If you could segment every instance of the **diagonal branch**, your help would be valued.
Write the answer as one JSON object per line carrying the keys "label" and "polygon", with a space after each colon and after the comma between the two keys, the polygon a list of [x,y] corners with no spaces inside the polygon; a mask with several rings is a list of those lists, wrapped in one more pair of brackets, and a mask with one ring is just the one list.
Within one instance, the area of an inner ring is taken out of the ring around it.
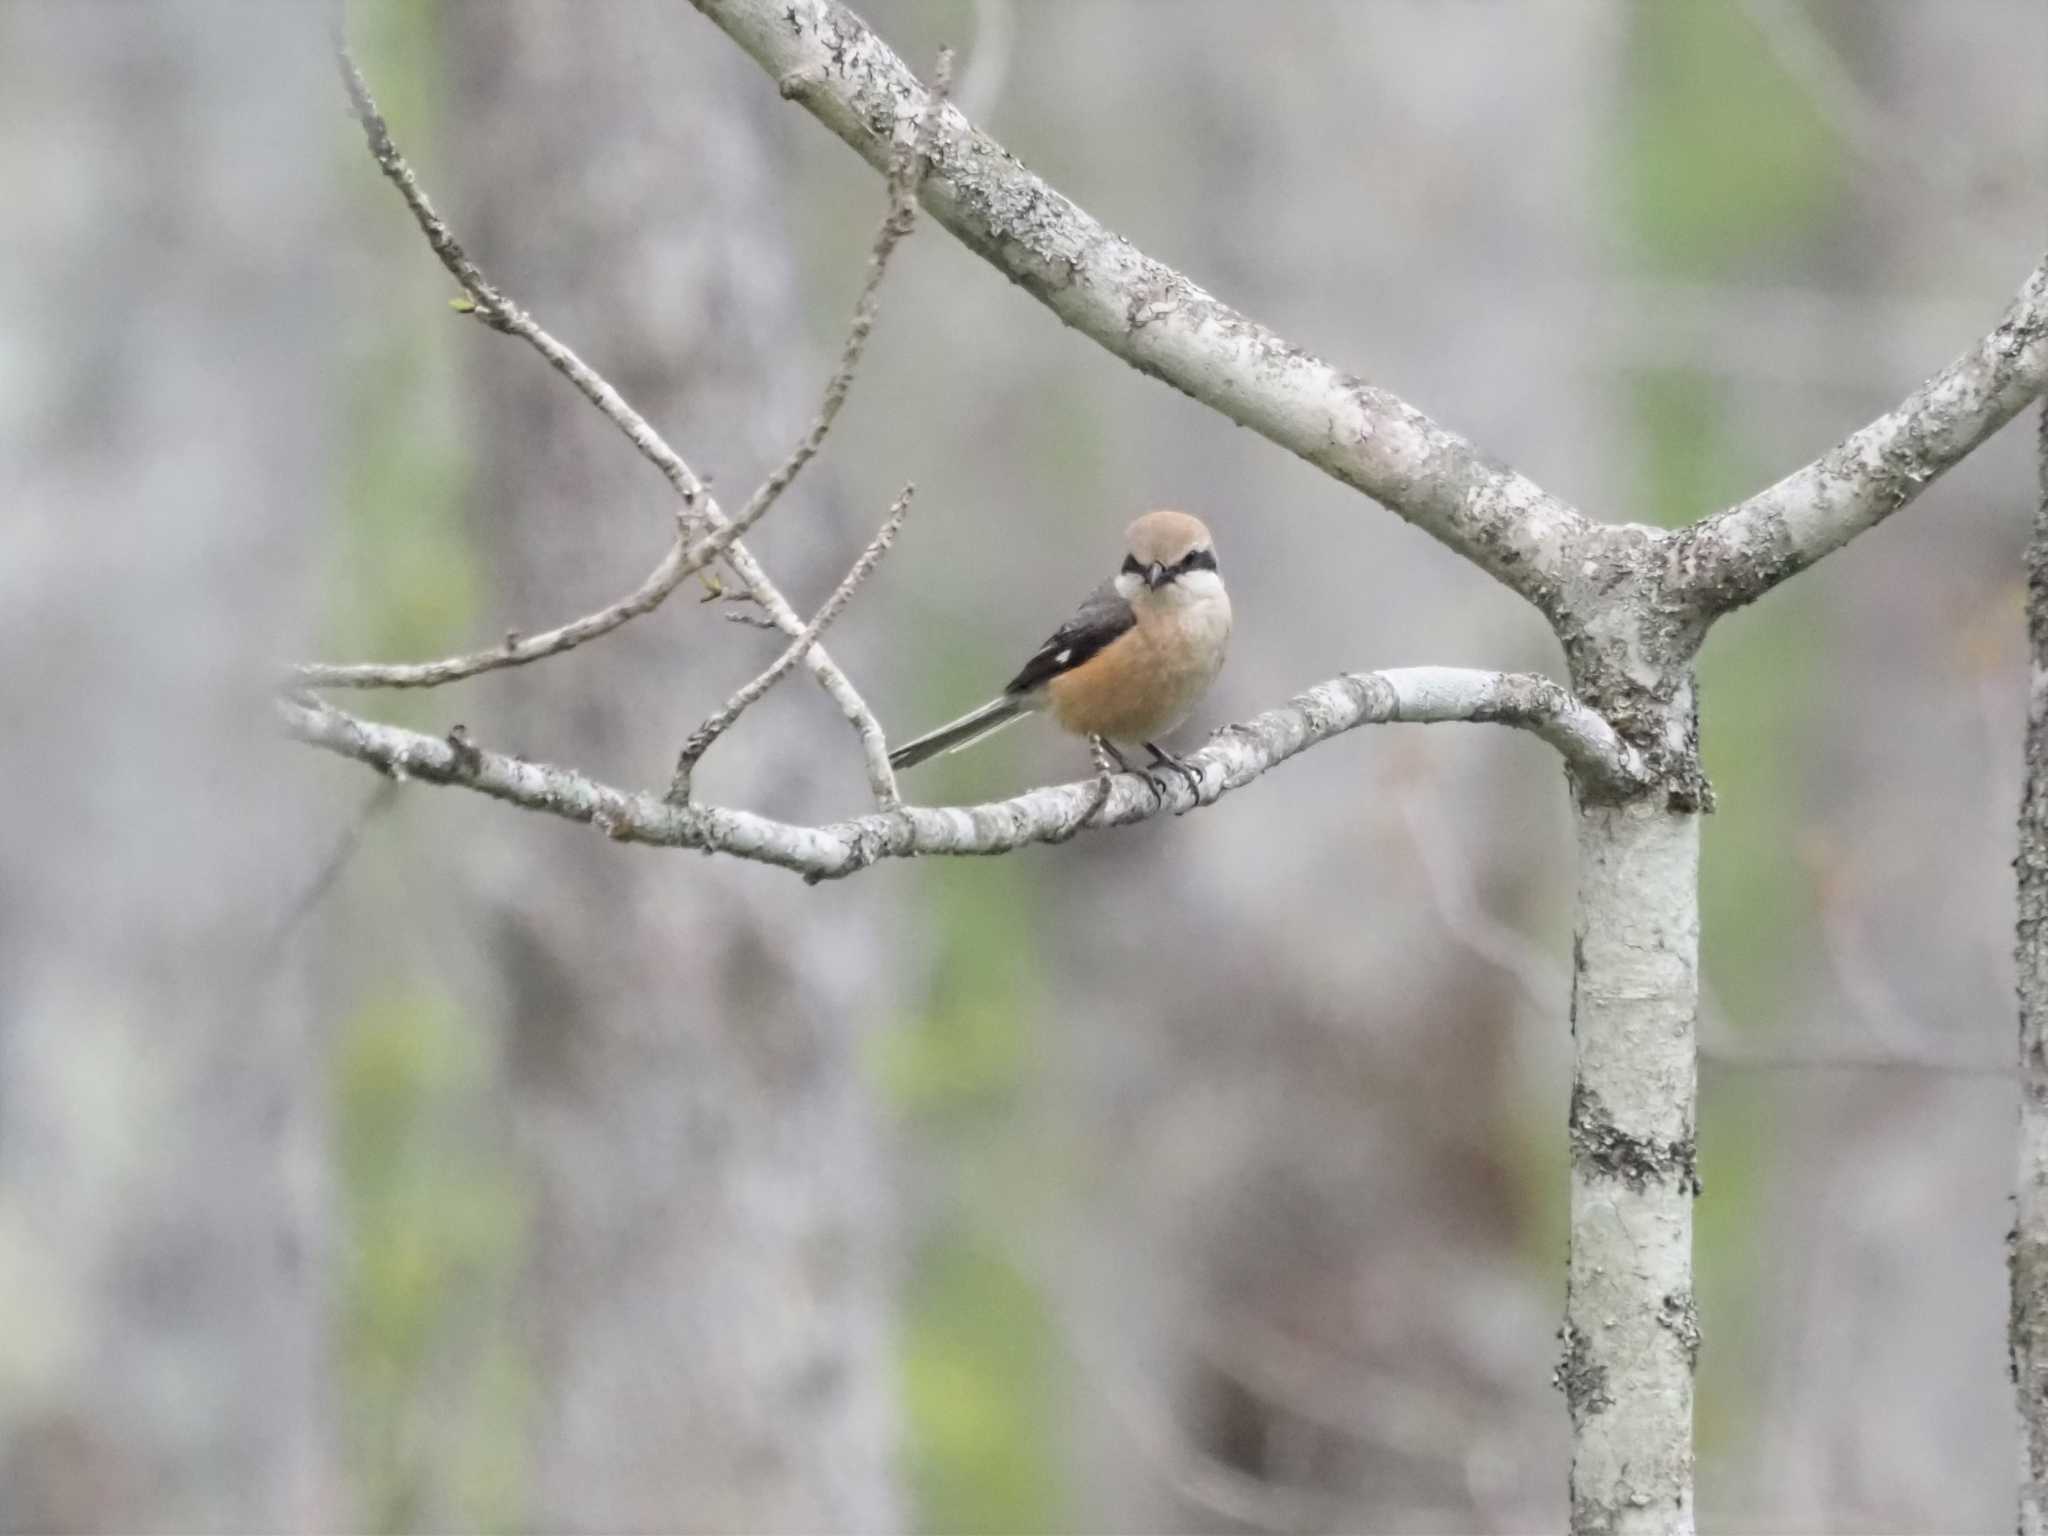
{"label": "diagonal branch", "polygon": [[665,476],[693,513],[708,497],[704,483],[658,432],[607,382],[570,349],[541,328],[531,316],[489,282],[432,205],[416,175],[397,148],[360,71],[338,32],[334,42],[337,64],[353,111],[365,135],[372,157],[403,198],[433,251],[467,294],[475,316],[489,327],[525,340],[634,443],[635,447]]}
{"label": "diagonal branch", "polygon": [[2048,388],[2048,257],[2028,277],[1996,328],[1891,410],[1819,458],[1751,498],[1671,536],[1667,592],[1677,605],[1709,618],[1748,603],[1902,508]]}
{"label": "diagonal branch", "polygon": [[[691,571],[722,555],[749,594],[779,630],[795,637],[805,624],[741,540],[820,445],[842,401],[873,321],[875,294],[889,254],[904,232],[907,197],[893,195],[879,233],[846,348],[827,391],[819,418],[789,458],[750,501],[738,520],[728,519],[700,477],[612,385],[488,281],[432,206],[417,177],[398,150],[339,31],[333,45],[345,89],[374,159],[402,196],[437,257],[468,293],[479,320],[527,342],[561,373],[662,473],[679,495],[677,541],[645,583],[621,602],[526,643],[510,640],[499,650],[411,668],[317,668],[301,681],[363,686],[425,686],[556,653],[604,633],[660,604]],[[870,789],[879,805],[899,804],[883,729],[851,681],[821,646],[812,645],[803,660],[861,741]],[[704,546],[686,555],[681,545],[693,528],[710,531]],[[431,681],[392,681],[422,671],[434,674]]]}
{"label": "diagonal branch", "polygon": [[785,461],[760,484],[737,519],[742,526],[757,522],[822,446],[847,397],[877,316],[881,284],[894,249],[914,228],[917,198],[928,169],[932,134],[951,82],[952,53],[942,48],[935,68],[935,85],[925,113],[918,125],[914,142],[900,145],[888,173],[888,206],[872,241],[866,274],[837,364],[823,391],[819,412]]}
{"label": "diagonal branch", "polygon": [[[597,638],[658,607],[685,580],[717,557],[716,537],[700,541],[694,549],[680,530],[659,563],[636,590],[616,602],[545,632],[525,637],[510,631],[500,646],[423,663],[300,663],[290,668],[287,681],[303,687],[396,688],[434,688],[498,669],[531,663],[566,651]],[[734,524],[721,533],[737,533]]]}
{"label": "diagonal branch", "polygon": [[[1276,336],[1114,234],[1032,173],[950,106],[939,113],[930,171],[920,195],[927,209],[958,238],[1078,330],[1137,368],[1176,387],[1376,499],[1483,568],[1556,620],[1560,583],[1593,524],[1525,477],[1503,467],[1399,397],[1337,370]],[[924,115],[930,98],[911,70],[852,12],[835,0],[691,0],[795,99],[878,169],[887,169],[901,136]]]}
{"label": "diagonal branch", "polygon": [[739,690],[692,734],[680,753],[669,792],[670,801],[681,804],[689,801],[691,780],[696,764],[737,719],[771,690],[798,663],[836,619],[888,551],[909,510],[915,486],[907,486],[892,505],[884,524],[813,618],[772,664]]}
{"label": "diagonal branch", "polygon": [[1585,795],[1626,794],[1646,782],[1642,762],[1603,719],[1555,682],[1536,676],[1433,667],[1340,675],[1249,721],[1226,727],[1188,761],[1200,773],[1201,791],[1171,779],[1156,789],[1142,774],[1118,774],[1105,797],[1094,779],[1033,790],[1005,801],[970,807],[899,807],[825,826],[790,825],[741,810],[671,803],[656,794],[622,791],[568,769],[478,749],[459,728],[445,739],[363,720],[303,694],[276,701],[284,729],[296,738],[399,777],[464,787],[530,809],[597,826],[617,840],[717,852],[793,870],[812,882],[851,875],[882,858],[1005,853],[1033,843],[1061,842],[1086,827],[1122,826],[1211,803],[1315,744],[1363,725],[1396,722],[1496,722],[1528,730],[1560,750]]}

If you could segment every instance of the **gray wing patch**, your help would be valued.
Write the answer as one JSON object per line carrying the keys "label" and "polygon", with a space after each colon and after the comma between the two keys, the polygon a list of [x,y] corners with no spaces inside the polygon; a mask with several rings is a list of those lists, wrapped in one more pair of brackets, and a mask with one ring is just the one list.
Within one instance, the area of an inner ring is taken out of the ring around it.
{"label": "gray wing patch", "polygon": [[1102,584],[1084,601],[1073,617],[1047,638],[1004,690],[1012,695],[1032,692],[1053,678],[1083,664],[1136,624],[1130,604],[1116,592],[1113,580]]}

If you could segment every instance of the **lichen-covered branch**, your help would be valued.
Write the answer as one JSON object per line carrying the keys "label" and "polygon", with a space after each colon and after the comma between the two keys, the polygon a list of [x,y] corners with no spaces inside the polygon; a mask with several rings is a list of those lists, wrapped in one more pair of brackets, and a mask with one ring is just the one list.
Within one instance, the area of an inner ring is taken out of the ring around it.
{"label": "lichen-covered branch", "polygon": [[2043,405],[2038,438],[2039,495],[2027,557],[2027,624],[2032,662],[2025,737],[2022,803],[2018,823],[2016,949],[2021,1083],[2015,1213],[2010,1252],[2010,1351],[2020,1419],[2019,1532],[2024,1536],[2048,1534],[2048,405]]}
{"label": "lichen-covered branch", "polygon": [[305,694],[277,701],[282,727],[296,738],[403,778],[460,786],[530,809],[593,825],[619,841],[718,852],[794,870],[812,881],[848,876],[883,858],[1004,853],[1029,844],[1062,842],[1085,828],[1126,825],[1212,803],[1305,749],[1364,724],[1399,722],[1491,721],[1528,729],[1557,748],[1581,783],[1619,793],[1640,780],[1641,762],[1601,719],[1553,681],[1526,675],[1426,667],[1339,676],[1245,723],[1227,726],[1188,760],[1200,775],[1200,791],[1170,776],[1157,785],[1138,774],[1116,775],[1105,797],[1094,779],[1038,789],[1003,801],[969,807],[899,807],[824,826],[786,824],[743,810],[673,803],[658,794],[617,790],[573,770],[480,749],[461,729],[439,738],[354,717]]}
{"label": "lichen-covered branch", "polygon": [[[1110,351],[1365,492],[1472,560],[1554,618],[1563,574],[1592,526],[1574,510],[1390,392],[1342,372],[1266,330],[1110,231],[1031,172],[950,106],[939,112],[922,202],[950,231],[1066,321]],[[930,95],[909,68],[851,11],[834,0],[691,0],[799,102],[879,170],[887,170],[897,146],[925,115]]]}
{"label": "lichen-covered branch", "polygon": [[1575,1064],[1569,1116],[1571,1213],[1563,1358],[1556,1375],[1572,1419],[1571,1530],[1580,1533],[1673,1533],[1693,1530],[1692,1402],[1699,1329],[1691,1278],[1692,1211],[1697,1179],[1695,1143],[1699,816],[1650,798],[1614,805],[1581,805],[1578,830],[1580,882],[1575,932],[1572,1007]]}
{"label": "lichen-covered branch", "polygon": [[1898,405],[1811,463],[1749,499],[1670,537],[1667,592],[1672,600],[1709,618],[1753,600],[1903,507],[2048,388],[2048,258],[2033,269],[1997,326]]}

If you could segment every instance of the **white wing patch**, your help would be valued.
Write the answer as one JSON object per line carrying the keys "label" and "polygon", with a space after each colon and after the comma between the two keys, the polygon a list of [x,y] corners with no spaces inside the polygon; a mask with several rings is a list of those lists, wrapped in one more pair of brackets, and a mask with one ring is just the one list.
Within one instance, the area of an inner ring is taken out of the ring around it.
{"label": "white wing patch", "polygon": [[1071,648],[1063,649],[1057,653],[1053,659],[1056,664],[1063,666],[1067,663],[1072,655]]}

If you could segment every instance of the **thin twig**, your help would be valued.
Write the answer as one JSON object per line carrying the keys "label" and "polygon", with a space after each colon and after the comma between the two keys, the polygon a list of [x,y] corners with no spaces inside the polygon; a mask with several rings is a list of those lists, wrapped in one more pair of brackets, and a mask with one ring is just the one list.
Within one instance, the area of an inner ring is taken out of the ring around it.
{"label": "thin twig", "polygon": [[907,485],[892,505],[884,523],[818,612],[774,662],[738,691],[691,735],[679,755],[668,796],[672,803],[686,803],[690,797],[690,783],[695,766],[714,743],[738,720],[739,716],[770,691],[816,643],[823,631],[831,625],[888,551],[907,514],[916,487]]}
{"label": "thin twig", "polygon": [[1170,1400],[1127,1353],[1114,1344],[1109,1331],[1096,1328],[1028,1254],[1011,1230],[987,1226],[967,1234],[974,1247],[1008,1270],[1035,1292],[1054,1322],[1053,1336],[1131,1439],[1134,1447],[1165,1487],[1188,1504],[1241,1526],[1278,1535],[1341,1530],[1356,1510],[1336,1489],[1271,1481],[1218,1457],[1181,1425]]}
{"label": "thin twig", "polygon": [[953,53],[949,48],[940,52],[932,95],[912,137],[900,147],[887,179],[888,203],[870,247],[865,276],[837,363],[826,384],[813,422],[782,464],[759,485],[738,516],[740,526],[749,526],[761,517],[822,447],[849,393],[878,314],[881,285],[894,249],[914,228],[918,196],[928,169],[932,136],[949,87]]}
{"label": "thin twig", "polygon": [[647,421],[625,401],[613,387],[487,279],[433,207],[417,177],[397,147],[344,40],[337,33],[334,52],[351,105],[379,168],[398,190],[434,252],[468,294],[479,320],[534,347],[634,443],[635,447],[661,471],[692,511],[709,498],[703,481]]}
{"label": "thin twig", "polygon": [[[776,499],[756,494],[739,520],[727,520],[704,481],[612,385],[487,280],[435,209],[398,149],[338,28],[333,45],[345,89],[377,164],[400,193],[433,250],[469,296],[479,320],[527,342],[591,402],[661,472],[682,499],[677,512],[679,540],[640,589],[620,603],[538,638],[528,646],[508,645],[497,651],[412,667],[306,668],[301,682],[338,681],[347,686],[426,686],[408,679],[425,669],[444,682],[570,649],[658,606],[691,571],[721,556],[779,629],[796,636],[804,623],[740,539]],[[803,660],[860,738],[872,794],[885,809],[900,804],[881,726],[854,685],[821,646],[812,645]],[[710,536],[679,560],[681,535],[707,529]],[[783,486],[796,472],[786,464]],[[871,270],[870,283],[879,283],[879,272]],[[539,640],[556,642],[541,650]]]}
{"label": "thin twig", "polygon": [[535,662],[591,641],[658,607],[691,573],[703,569],[717,553],[708,538],[692,548],[679,532],[661,562],[634,592],[610,605],[551,630],[525,637],[512,632],[498,647],[424,663],[299,664],[291,668],[291,681],[300,686],[406,689],[439,686],[498,669]]}
{"label": "thin twig", "polygon": [[[1560,1012],[1570,984],[1568,969],[1527,935],[1488,911],[1480,897],[1471,861],[1437,845],[1415,796],[1397,794],[1397,807],[1426,874],[1423,886],[1439,919],[1458,943],[1511,979],[1529,1005],[1542,1015]],[[1709,994],[1702,996],[1700,1060],[1730,1071],[1896,1072],[1955,1077],[1995,1077],[2016,1075],[2010,1063],[1915,1048],[1876,1050],[1845,1044],[1751,1046],[1743,1043]]]}
{"label": "thin twig", "polygon": [[290,903],[264,943],[256,963],[257,974],[266,976],[274,969],[292,937],[348,867],[371,823],[395,801],[398,779],[386,777],[371,790],[299,895]]}
{"label": "thin twig", "polygon": [[[1982,211],[1981,199],[1970,196],[1983,187],[1983,179],[1956,146],[1924,128],[1896,132],[1887,121],[1885,109],[1857,81],[1808,8],[1798,0],[1739,0],[1739,5],[1781,70],[1805,91],[1817,115],[1838,140],[1887,183],[1898,181],[1901,168],[1926,192],[1946,202],[1973,225],[1988,247],[1993,240],[2002,248],[2007,240]],[[1959,206],[1954,196],[1959,190],[1965,195]]]}
{"label": "thin twig", "polygon": [[1001,96],[1010,72],[1016,28],[1016,18],[1012,0],[974,0],[975,30],[967,68],[957,95],[960,108],[970,119],[988,120]]}
{"label": "thin twig", "polygon": [[[939,114],[932,169],[921,198],[932,218],[1066,322],[1116,355],[1368,494],[1469,558],[1556,620],[1571,571],[1594,527],[1584,516],[1395,396],[1329,365],[1267,330],[1104,227],[950,107]],[[690,0],[765,69],[781,90],[883,172],[892,164],[901,123],[921,115],[930,92],[861,18],[838,0]]]}

